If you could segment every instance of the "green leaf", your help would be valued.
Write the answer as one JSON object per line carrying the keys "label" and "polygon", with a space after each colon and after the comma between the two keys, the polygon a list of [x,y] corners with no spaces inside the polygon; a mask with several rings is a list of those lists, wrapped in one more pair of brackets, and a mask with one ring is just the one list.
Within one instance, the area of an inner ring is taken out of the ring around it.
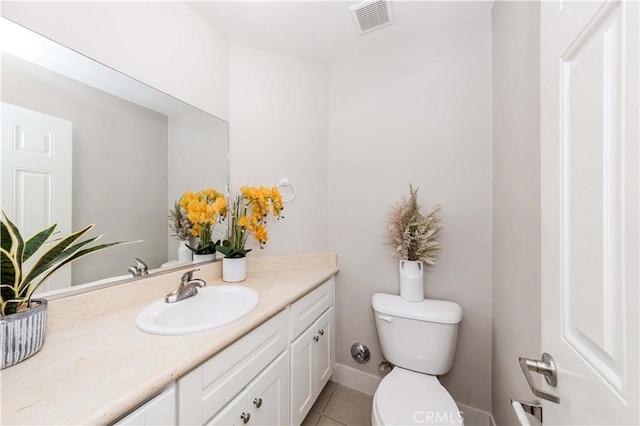
{"label": "green leaf", "polygon": [[5,300],[15,297],[16,291],[18,287],[20,277],[19,270],[15,261],[12,257],[9,252],[4,249],[0,249],[0,274],[1,280],[0,295],[4,301]]}
{"label": "green leaf", "polygon": [[216,250],[223,254],[224,256],[228,258],[238,258],[245,257],[247,253],[251,251],[253,249],[235,249],[228,246],[222,245],[216,247]]}
{"label": "green leaf", "polygon": [[28,239],[25,244],[24,252],[23,257],[23,261],[27,261],[49,238],[53,234],[57,224],[54,224],[49,227],[37,233]]}
{"label": "green leaf", "polygon": [[94,225],[88,225],[87,227],[68,236],[62,239],[56,244],[43,254],[23,280],[23,284],[29,284],[34,279],[47,270],[51,266],[51,262],[64,251],[64,250],[94,227]]}
{"label": "green leaf", "polygon": [[18,229],[8,218],[3,211],[3,215],[5,222],[6,227],[10,235],[12,240],[12,244],[11,248],[9,252],[14,259],[17,265],[16,270],[21,272],[22,268],[22,263],[24,248],[24,242],[20,233]]}
{"label": "green leaf", "polygon": [[67,264],[90,254],[113,246],[120,245],[130,244],[140,242],[140,240],[136,241],[130,242],[117,242],[107,243],[92,247],[82,250],[78,251],[74,254],[64,260],[60,262],[45,274],[41,280],[34,286],[30,286],[29,296],[39,288],[44,282],[50,276],[60,268]]}
{"label": "green leaf", "polygon": [[37,290],[40,284],[32,290],[31,283],[40,275],[48,270],[52,267],[70,257],[83,247],[101,238],[103,235],[97,236],[68,247],[57,256],[53,258],[46,264],[42,265],[41,270],[42,270],[41,274],[35,275],[28,274],[30,275],[21,282],[16,293],[21,297],[25,297],[30,298],[33,291]]}
{"label": "green leaf", "polygon": [[[217,246],[216,249],[219,252],[228,257],[233,250],[227,245],[220,245],[222,246]],[[222,244],[228,244],[228,242],[226,241]]]}
{"label": "green leaf", "polygon": [[4,222],[4,213],[3,215],[3,219],[0,223],[0,236],[1,242],[0,247],[8,252],[11,250],[12,242],[12,238],[10,233]]}
{"label": "green leaf", "polygon": [[10,285],[15,286],[20,279],[19,272],[16,261],[11,255],[11,254],[4,249],[0,247],[0,277],[2,284],[6,284]]}

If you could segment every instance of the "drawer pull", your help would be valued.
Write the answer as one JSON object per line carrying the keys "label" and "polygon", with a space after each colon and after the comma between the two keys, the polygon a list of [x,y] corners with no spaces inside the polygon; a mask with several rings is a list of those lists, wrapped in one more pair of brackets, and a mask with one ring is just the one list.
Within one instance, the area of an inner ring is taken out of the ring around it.
{"label": "drawer pull", "polygon": [[324,330],[322,329],[318,331],[319,335],[322,336],[324,335]]}
{"label": "drawer pull", "polygon": [[319,336],[317,335],[313,337],[313,340],[317,342],[319,341]]}
{"label": "drawer pull", "polygon": [[262,398],[255,398],[253,402],[254,405],[258,408],[260,408],[262,404]]}
{"label": "drawer pull", "polygon": [[249,422],[250,418],[250,413],[242,413],[242,415],[240,417],[243,422],[245,424]]}

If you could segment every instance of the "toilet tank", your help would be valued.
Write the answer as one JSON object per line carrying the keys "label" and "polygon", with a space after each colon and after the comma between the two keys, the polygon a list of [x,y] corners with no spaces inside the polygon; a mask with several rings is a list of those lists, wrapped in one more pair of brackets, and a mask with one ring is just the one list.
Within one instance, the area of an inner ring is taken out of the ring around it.
{"label": "toilet tank", "polygon": [[375,320],[381,347],[384,357],[390,362],[399,367],[431,375],[439,375],[447,373],[450,369],[453,361],[457,341],[458,325],[462,318],[462,308],[454,302],[426,299],[420,302],[409,302],[396,295],[376,293],[372,299],[372,304],[375,314]]}

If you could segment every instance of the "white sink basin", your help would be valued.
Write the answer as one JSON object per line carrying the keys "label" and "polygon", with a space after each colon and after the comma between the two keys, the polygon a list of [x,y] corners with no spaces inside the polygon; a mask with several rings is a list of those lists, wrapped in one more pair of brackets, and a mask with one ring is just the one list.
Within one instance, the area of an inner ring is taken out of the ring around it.
{"label": "white sink basin", "polygon": [[259,297],[254,290],[246,287],[231,285],[214,286],[199,288],[197,295],[174,303],[165,303],[164,299],[153,303],[140,312],[136,320],[137,327],[142,331],[154,334],[169,335],[176,335],[192,333],[214,328],[224,325],[243,317],[251,312],[257,305]]}

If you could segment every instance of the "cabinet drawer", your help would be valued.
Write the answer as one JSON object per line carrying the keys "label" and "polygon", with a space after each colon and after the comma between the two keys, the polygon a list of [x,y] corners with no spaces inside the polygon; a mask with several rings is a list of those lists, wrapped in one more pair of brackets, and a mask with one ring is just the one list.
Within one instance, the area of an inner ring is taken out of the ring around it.
{"label": "cabinet drawer", "polygon": [[323,313],[327,309],[333,304],[334,294],[334,278],[332,278],[296,302],[291,307],[291,326],[290,339],[293,341]]}
{"label": "cabinet drawer", "polygon": [[287,347],[287,326],[288,318],[287,311],[283,311],[207,361],[197,368],[179,380],[178,385],[179,392],[180,424],[202,424],[210,419],[237,395],[268,365]]}

